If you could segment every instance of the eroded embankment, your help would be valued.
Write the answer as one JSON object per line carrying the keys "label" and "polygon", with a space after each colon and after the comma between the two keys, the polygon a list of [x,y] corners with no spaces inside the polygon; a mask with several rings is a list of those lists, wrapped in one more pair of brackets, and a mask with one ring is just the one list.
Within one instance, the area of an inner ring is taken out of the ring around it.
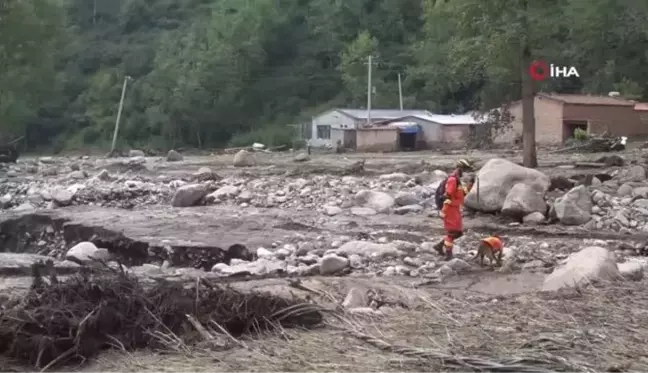
{"label": "eroded embankment", "polygon": [[123,233],[98,226],[73,222],[65,218],[52,216],[45,213],[31,213],[0,221],[0,251],[4,252],[36,254],[50,256],[63,260],[68,249],[79,242],[88,241],[93,243],[98,247],[107,249],[117,259],[127,266],[137,266],[147,263],[159,263],[167,261],[174,266],[183,267],[193,267],[208,270],[216,263],[229,263],[233,258],[248,260],[250,255],[244,245],[233,245],[223,248],[215,246],[201,246],[160,244],[156,245],[150,242],[126,237]]}

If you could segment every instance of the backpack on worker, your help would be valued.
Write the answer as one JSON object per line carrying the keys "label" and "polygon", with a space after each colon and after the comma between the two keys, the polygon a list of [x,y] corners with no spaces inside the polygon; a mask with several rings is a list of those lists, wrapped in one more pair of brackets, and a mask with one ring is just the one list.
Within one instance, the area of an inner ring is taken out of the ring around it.
{"label": "backpack on worker", "polygon": [[445,201],[446,197],[446,185],[449,178],[450,177],[456,177],[457,181],[457,187],[461,186],[461,179],[455,176],[449,176],[442,181],[437,188],[435,192],[435,202],[438,210],[441,210]]}

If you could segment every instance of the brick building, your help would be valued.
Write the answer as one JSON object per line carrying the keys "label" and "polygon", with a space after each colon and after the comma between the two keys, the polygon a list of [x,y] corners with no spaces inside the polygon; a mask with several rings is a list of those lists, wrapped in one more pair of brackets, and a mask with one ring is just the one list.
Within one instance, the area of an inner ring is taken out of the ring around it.
{"label": "brick building", "polygon": [[[648,124],[642,118],[640,110],[635,110],[635,102],[616,97],[564,94],[556,94],[538,93],[535,98],[536,142],[540,144],[553,144],[562,143],[573,135],[575,128],[585,129],[590,134],[601,134],[605,132],[617,136],[639,136],[648,134]],[[512,121],[512,129],[499,137],[495,141],[500,143],[512,141],[522,133],[522,104],[520,100],[511,104],[509,109]]]}

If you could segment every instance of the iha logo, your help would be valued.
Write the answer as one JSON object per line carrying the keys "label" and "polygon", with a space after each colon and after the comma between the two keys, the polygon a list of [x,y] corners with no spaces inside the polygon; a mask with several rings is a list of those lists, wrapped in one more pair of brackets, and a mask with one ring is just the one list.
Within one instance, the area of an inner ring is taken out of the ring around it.
{"label": "iha logo", "polygon": [[566,78],[574,76],[579,78],[580,76],[576,68],[572,66],[569,67],[565,66],[556,66],[540,60],[535,60],[537,61],[533,61],[529,67],[529,74],[532,80],[539,81],[545,80],[550,77],[553,78],[565,77]]}

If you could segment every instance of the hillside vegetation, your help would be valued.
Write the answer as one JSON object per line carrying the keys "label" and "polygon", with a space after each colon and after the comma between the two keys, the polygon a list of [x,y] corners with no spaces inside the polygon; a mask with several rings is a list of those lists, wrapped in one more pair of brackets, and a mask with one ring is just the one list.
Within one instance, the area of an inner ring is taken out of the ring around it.
{"label": "hillside vegetation", "polygon": [[540,88],[546,91],[604,93],[615,90],[630,98],[648,99],[648,2],[641,0],[436,0],[29,0],[3,0],[0,6],[0,132],[14,136],[25,135],[27,147],[58,149],[109,145],[125,76],[131,76],[125,99],[120,146],[175,147],[206,147],[247,144],[259,140],[269,145],[289,142],[293,131],[287,124],[308,121],[312,115],[331,106],[364,107],[366,102],[368,56],[373,55],[374,108],[398,108],[398,74],[402,77],[405,108],[424,108],[442,113],[489,108],[520,96],[520,72],[526,68],[523,46],[528,45],[530,57],[577,68],[581,77],[543,82]]}

